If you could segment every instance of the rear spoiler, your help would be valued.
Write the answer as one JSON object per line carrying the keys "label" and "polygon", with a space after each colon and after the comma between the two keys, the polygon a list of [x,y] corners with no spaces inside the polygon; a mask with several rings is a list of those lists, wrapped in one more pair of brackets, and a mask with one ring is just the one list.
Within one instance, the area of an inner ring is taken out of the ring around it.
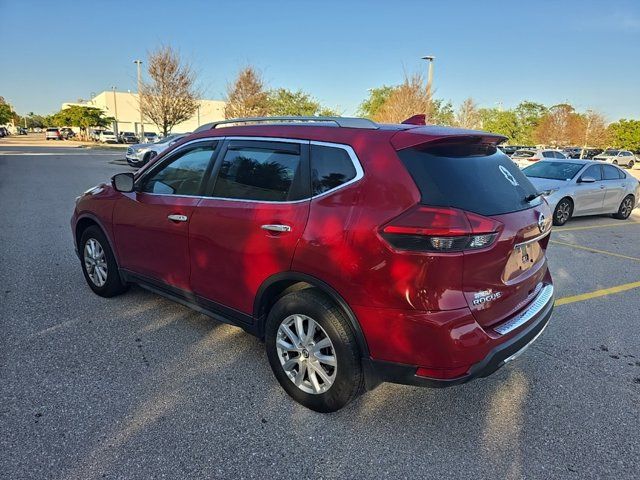
{"label": "rear spoiler", "polygon": [[399,131],[392,136],[391,143],[396,150],[400,150],[434,142],[438,143],[445,142],[458,143],[456,142],[484,144],[496,146],[508,139],[504,136],[481,131],[434,126],[424,126]]}

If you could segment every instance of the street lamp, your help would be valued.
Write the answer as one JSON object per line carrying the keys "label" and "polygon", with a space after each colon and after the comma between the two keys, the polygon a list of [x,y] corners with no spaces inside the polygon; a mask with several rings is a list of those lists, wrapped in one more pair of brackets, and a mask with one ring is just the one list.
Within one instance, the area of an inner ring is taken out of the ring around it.
{"label": "street lamp", "polygon": [[117,116],[118,118],[117,105],[116,88],[117,87],[113,86],[111,88],[113,93],[114,109],[114,132],[117,138],[119,133],[118,126],[118,121]]}
{"label": "street lamp", "polygon": [[423,56],[425,57],[420,57],[424,60],[428,61],[428,66],[427,89],[427,93],[430,99],[431,97],[432,90],[433,76],[433,63],[436,57],[432,56]]}
{"label": "street lamp", "polygon": [[139,104],[140,120],[140,142],[143,143],[144,141],[144,128],[142,108],[141,91],[141,70],[142,60],[137,59],[133,61],[137,66],[137,88]]}

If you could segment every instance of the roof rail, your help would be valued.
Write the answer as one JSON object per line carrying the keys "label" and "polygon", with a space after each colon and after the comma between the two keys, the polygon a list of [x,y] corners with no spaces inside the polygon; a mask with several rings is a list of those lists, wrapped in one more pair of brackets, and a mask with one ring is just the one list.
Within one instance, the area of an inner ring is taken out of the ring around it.
{"label": "roof rail", "polygon": [[281,122],[302,123],[306,122],[317,123],[332,123],[335,127],[369,129],[375,129],[379,128],[376,123],[366,118],[346,117],[324,116],[275,116],[273,117],[253,117],[232,119],[219,121],[205,124],[197,128],[194,133],[216,128],[220,126],[227,125],[250,123],[276,123]]}

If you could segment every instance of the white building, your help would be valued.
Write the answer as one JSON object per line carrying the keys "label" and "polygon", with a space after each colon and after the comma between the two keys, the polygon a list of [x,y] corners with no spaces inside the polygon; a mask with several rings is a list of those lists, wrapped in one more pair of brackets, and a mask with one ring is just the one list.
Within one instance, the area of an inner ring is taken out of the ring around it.
{"label": "white building", "polygon": [[[133,132],[139,135],[140,129],[140,117],[138,95],[134,93],[113,91],[103,91],[90,100],[78,103],[62,103],[62,109],[75,105],[94,107],[102,109],[105,115],[116,119],[114,127],[118,132]],[[199,100],[199,106],[193,117],[188,120],[177,125],[172,129],[172,133],[182,133],[191,132],[203,124],[224,119],[225,102],[218,100],[203,100]],[[144,118],[144,132],[150,132],[161,133],[156,125]]]}

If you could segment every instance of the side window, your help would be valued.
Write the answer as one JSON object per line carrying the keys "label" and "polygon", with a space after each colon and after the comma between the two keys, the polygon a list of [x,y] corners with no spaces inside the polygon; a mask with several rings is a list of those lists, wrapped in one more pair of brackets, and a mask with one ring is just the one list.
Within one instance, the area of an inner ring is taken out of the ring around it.
{"label": "side window", "polygon": [[546,151],[542,152],[543,157],[548,158],[555,158],[554,153],[554,152],[549,151]]}
{"label": "side window", "polygon": [[591,177],[598,181],[602,180],[600,165],[593,165],[588,168],[585,171],[582,175],[582,177]]}
{"label": "side window", "polygon": [[627,174],[621,170],[619,169],[617,169],[617,172],[620,179],[625,179],[627,178]]}
{"label": "side window", "polygon": [[267,146],[262,142],[255,142],[255,146],[249,142],[242,142],[237,147],[231,143],[224,156],[221,167],[216,180],[213,193],[214,197],[260,201],[289,201],[293,183],[300,170],[301,157],[300,152],[300,145],[272,142]]}
{"label": "side window", "polygon": [[144,180],[141,190],[141,192],[170,195],[185,195],[190,196],[199,195],[202,182],[210,162],[213,153],[215,149],[215,144],[209,143],[204,145],[187,148],[182,152],[177,152],[177,158],[173,158],[170,162],[154,172]]}
{"label": "side window", "polygon": [[318,195],[348,182],[356,177],[356,170],[350,157],[347,151],[342,148],[317,145],[311,144],[311,173],[312,195]]}
{"label": "side window", "polygon": [[604,180],[617,180],[620,178],[618,174],[618,170],[617,168],[610,165],[603,165],[604,175]]}
{"label": "side window", "polygon": [[562,159],[566,159],[567,157],[561,152],[554,152],[556,158]]}

